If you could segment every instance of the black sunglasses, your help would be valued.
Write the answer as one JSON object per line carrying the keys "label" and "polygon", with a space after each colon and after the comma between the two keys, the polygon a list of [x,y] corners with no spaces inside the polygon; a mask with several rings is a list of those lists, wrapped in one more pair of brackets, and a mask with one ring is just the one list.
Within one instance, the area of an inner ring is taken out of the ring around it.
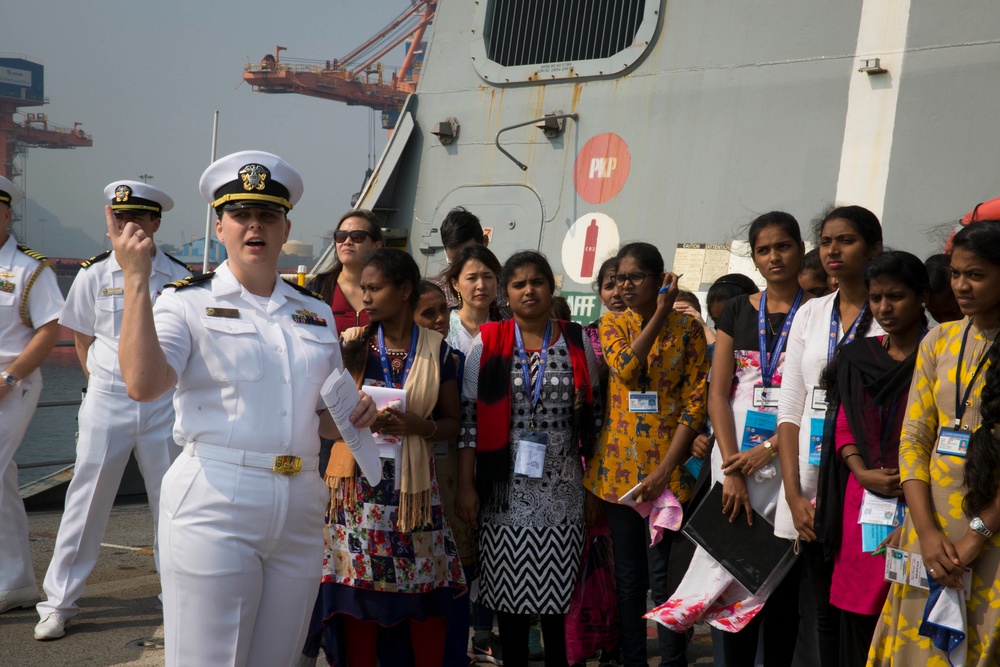
{"label": "black sunglasses", "polygon": [[349,237],[354,243],[358,244],[363,243],[367,238],[372,236],[370,232],[363,230],[353,230],[349,231],[345,230],[338,230],[334,232],[334,239],[336,243],[344,243]]}

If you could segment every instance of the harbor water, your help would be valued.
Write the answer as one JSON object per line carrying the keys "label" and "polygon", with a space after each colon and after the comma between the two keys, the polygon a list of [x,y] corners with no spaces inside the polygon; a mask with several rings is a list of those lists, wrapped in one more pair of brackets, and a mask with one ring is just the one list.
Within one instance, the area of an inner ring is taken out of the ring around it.
{"label": "harbor water", "polygon": [[[77,427],[77,416],[82,388],[86,386],[86,381],[74,348],[70,347],[56,347],[41,366],[43,385],[40,403],[75,401],[77,405],[54,407],[38,407],[20,447],[15,455],[15,461],[20,465],[41,462],[70,460],[74,458]],[[19,485],[39,479],[61,467],[26,467],[19,470]]]}

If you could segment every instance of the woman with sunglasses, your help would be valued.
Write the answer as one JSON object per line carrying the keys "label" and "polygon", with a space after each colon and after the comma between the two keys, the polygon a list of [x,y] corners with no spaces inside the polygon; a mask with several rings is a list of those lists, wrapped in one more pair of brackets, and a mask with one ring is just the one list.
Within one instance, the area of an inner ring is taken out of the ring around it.
{"label": "woman with sunglasses", "polygon": [[336,259],[331,269],[316,276],[308,287],[322,296],[331,306],[337,331],[342,332],[357,326],[367,326],[369,318],[363,306],[360,279],[364,261],[369,254],[383,245],[383,237],[378,219],[371,211],[363,209],[350,210],[341,217],[332,236],[335,246]]}
{"label": "woman with sunglasses", "polygon": [[[637,499],[655,501],[667,487],[683,502],[690,497],[694,481],[681,465],[688,458],[692,441],[705,425],[708,366],[707,345],[702,327],[695,319],[672,309],[678,288],[676,275],[665,273],[663,259],[654,245],[639,242],[628,244],[619,251],[615,280],[627,311],[602,315],[600,333],[604,356],[610,370],[607,417],[593,456],[588,458],[584,482],[587,504],[602,503],[611,528],[618,598],[619,622],[626,666],[646,666],[646,594],[651,587],[654,604],[660,605],[668,599],[668,562],[674,533],[667,532],[662,540],[652,547],[648,522],[631,507],[618,501],[631,490]],[[686,636],[658,625],[660,655],[664,666],[685,665]]]}

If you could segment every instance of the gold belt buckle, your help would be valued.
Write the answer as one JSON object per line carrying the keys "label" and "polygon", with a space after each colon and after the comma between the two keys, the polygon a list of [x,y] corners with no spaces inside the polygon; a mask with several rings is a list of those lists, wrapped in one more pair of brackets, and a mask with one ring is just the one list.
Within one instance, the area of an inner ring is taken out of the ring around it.
{"label": "gold belt buckle", "polygon": [[302,461],[301,457],[292,455],[279,455],[274,458],[272,470],[277,473],[283,475],[292,476],[301,472],[302,466]]}

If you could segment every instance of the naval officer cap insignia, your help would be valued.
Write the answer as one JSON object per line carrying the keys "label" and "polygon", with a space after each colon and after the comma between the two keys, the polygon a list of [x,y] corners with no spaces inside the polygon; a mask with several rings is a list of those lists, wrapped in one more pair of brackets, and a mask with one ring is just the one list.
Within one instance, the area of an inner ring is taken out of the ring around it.
{"label": "naval officer cap insignia", "polygon": [[296,170],[278,156],[263,151],[243,151],[223,157],[208,167],[201,177],[199,188],[202,195],[221,216],[222,211],[244,208],[268,209],[286,212],[292,209],[303,193],[303,185],[301,177]]}
{"label": "naval officer cap insignia", "polygon": [[0,202],[9,206],[14,206],[20,202],[23,197],[21,190],[10,180],[0,175]]}
{"label": "naval officer cap insignia", "polygon": [[105,187],[104,194],[114,211],[129,211],[148,212],[152,213],[154,218],[159,217],[162,212],[170,210],[173,206],[173,199],[160,189],[139,181],[125,180],[111,182]]}

